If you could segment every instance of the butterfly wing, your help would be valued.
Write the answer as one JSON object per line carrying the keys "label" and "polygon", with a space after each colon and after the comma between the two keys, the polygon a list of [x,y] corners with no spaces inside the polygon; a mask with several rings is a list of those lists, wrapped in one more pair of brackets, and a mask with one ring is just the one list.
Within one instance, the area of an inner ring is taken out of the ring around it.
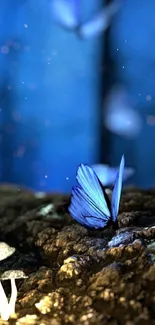
{"label": "butterfly wing", "polygon": [[125,161],[124,160],[124,156],[122,156],[122,157],[119,169],[117,174],[115,183],[114,188],[112,193],[111,208],[112,218],[114,222],[116,221],[119,209],[120,197],[121,196],[122,184],[124,168]]}
{"label": "butterfly wing", "polygon": [[73,188],[72,193],[71,199],[71,203],[69,209],[70,213],[74,219],[83,224],[88,225],[91,227],[98,228],[104,227],[108,222],[111,216],[107,203],[106,198],[104,195],[102,188],[98,179],[95,173],[92,168],[86,165],[81,164],[78,168],[77,173],[77,179],[79,186]]}
{"label": "butterfly wing", "polygon": [[123,178],[123,182],[125,182],[129,177],[130,179],[131,175],[132,177],[135,172],[134,168],[130,167],[125,167],[127,168],[124,168]]}
{"label": "butterfly wing", "polygon": [[52,10],[52,12],[56,21],[63,27],[71,29],[71,30],[77,27],[78,23],[78,4],[77,0],[52,0],[51,4]]}
{"label": "butterfly wing", "polygon": [[104,219],[103,221],[100,217],[93,217],[92,214],[94,213],[93,208],[90,203],[85,196],[85,194],[81,188],[76,186],[77,187],[73,187],[72,191],[71,204],[69,208],[69,211],[72,216],[75,220],[83,225],[93,228],[97,228],[96,229],[105,227],[107,223]]}
{"label": "butterfly wing", "polygon": [[99,36],[102,33],[106,31],[106,30],[109,26],[112,18],[115,13],[116,13],[120,6],[120,4],[118,2],[118,1],[108,5],[97,14],[90,20],[82,24],[79,29],[79,36],[83,38],[84,39],[89,39],[93,37]]}
{"label": "butterfly wing", "polygon": [[[92,165],[92,167],[94,171],[99,179],[103,186],[110,186],[113,184],[114,184],[119,168],[117,167],[111,167],[107,165],[101,164],[94,164],[96,165]],[[129,167],[125,167],[127,168],[124,168],[123,177],[123,182],[124,182],[134,174],[134,169]]]}
{"label": "butterfly wing", "polygon": [[110,214],[110,212],[108,207],[107,200],[104,194],[98,178],[96,174],[91,167],[87,165],[81,164],[78,168],[77,174],[76,178],[80,186],[83,190],[84,197],[88,200],[88,202],[92,204],[100,216],[104,214],[106,215],[109,220]]}
{"label": "butterfly wing", "polygon": [[126,91],[125,87],[121,87],[119,84],[113,87],[112,87],[108,94],[105,103],[106,107],[106,114],[103,121],[105,127],[113,133],[127,138],[131,138],[131,139],[135,137],[140,133],[142,126],[142,119],[140,115],[130,104],[128,92]]}
{"label": "butterfly wing", "polygon": [[116,177],[117,171],[115,168],[111,167],[107,166],[109,165],[99,164],[94,164],[96,165],[92,165],[92,167],[97,176],[104,187],[105,186],[112,185],[114,182]]}
{"label": "butterfly wing", "polygon": [[[83,225],[88,226],[88,224],[84,216],[85,214],[85,210],[84,205],[82,209],[81,199],[80,196],[78,192],[79,188],[78,187],[74,187],[72,188],[71,203],[68,210],[71,215],[75,220]],[[83,201],[83,198],[82,199]]]}

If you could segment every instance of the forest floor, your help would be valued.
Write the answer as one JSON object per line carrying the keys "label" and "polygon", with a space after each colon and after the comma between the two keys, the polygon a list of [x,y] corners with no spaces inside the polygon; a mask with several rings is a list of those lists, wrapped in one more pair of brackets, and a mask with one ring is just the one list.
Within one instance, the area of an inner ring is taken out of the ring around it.
{"label": "forest floor", "polygon": [[[155,190],[142,192],[134,189],[130,189],[122,193],[119,217],[118,218],[119,228],[116,232],[110,228],[102,230],[90,230],[74,222],[66,211],[70,199],[64,195],[36,193],[13,186],[3,185],[0,190],[0,279],[8,297],[10,293],[10,279],[15,277],[18,293],[16,308],[16,314],[9,319],[8,324],[56,325],[155,325]],[[8,322],[0,320],[0,325]]]}

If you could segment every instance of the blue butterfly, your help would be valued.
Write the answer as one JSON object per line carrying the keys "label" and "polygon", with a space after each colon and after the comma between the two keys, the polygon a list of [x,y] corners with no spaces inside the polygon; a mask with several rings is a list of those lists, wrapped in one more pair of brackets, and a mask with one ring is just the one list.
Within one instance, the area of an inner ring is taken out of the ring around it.
{"label": "blue butterfly", "polygon": [[89,20],[83,23],[81,22],[80,1],[78,0],[50,0],[51,9],[54,19],[55,20],[56,20],[59,25],[66,29],[71,31],[75,31],[80,38],[81,39],[89,39],[93,37],[98,36],[106,30],[109,26],[111,22],[113,16],[116,14],[120,7],[121,1],[119,0],[114,1],[108,5],[103,8]]}
{"label": "blue butterfly", "polygon": [[124,165],[124,156],[122,156],[121,162],[119,168],[116,178],[113,190],[111,199],[111,203],[99,179],[96,174],[90,166],[82,164],[78,167],[77,172],[76,178],[78,183],[78,186],[73,187],[72,192],[71,198],[71,202],[69,208],[69,212],[74,219],[78,222],[85,226],[97,229],[106,227],[110,222],[116,223],[119,209],[120,198],[121,194]]}

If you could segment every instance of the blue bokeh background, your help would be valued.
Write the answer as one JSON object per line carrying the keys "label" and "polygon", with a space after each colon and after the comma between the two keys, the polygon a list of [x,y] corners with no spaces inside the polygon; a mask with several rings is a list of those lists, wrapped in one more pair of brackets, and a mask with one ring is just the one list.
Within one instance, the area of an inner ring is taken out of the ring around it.
{"label": "blue bokeh background", "polygon": [[[90,164],[99,162],[100,156],[100,103],[99,92],[102,70],[100,66],[101,62],[101,55],[104,56],[103,49],[104,35],[85,41],[80,40],[75,34],[67,31],[57,25],[53,19],[50,9],[50,0],[0,0],[0,140],[0,180],[26,186],[39,191],[57,191],[70,192],[71,188],[75,181],[75,174],[77,165],[82,162]],[[123,152],[125,153],[126,163],[136,168],[136,173],[131,182],[139,186],[146,187],[155,185],[155,125],[147,125],[147,116],[155,116],[155,44],[154,40],[155,30],[154,14],[155,10],[155,2],[151,0],[126,0],[111,27],[111,54],[116,65],[117,79],[126,85],[131,96],[136,104],[134,108],[139,111],[143,119],[143,130],[135,140],[123,139],[117,136],[111,135],[111,163],[117,165]],[[81,0],[82,14],[85,20],[105,3],[101,0]],[[151,95],[151,101],[146,100],[147,95]]]}

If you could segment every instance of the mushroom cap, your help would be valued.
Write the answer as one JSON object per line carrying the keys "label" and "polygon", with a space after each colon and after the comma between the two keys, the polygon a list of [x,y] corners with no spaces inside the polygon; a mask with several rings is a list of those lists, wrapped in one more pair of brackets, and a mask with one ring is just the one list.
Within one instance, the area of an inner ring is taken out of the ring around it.
{"label": "mushroom cap", "polygon": [[6,259],[10,256],[13,255],[16,249],[15,248],[10,246],[6,243],[4,242],[0,242],[0,261],[2,261]]}
{"label": "mushroom cap", "polygon": [[[0,274],[0,280],[7,280],[16,279],[27,278],[27,277],[23,271],[19,269],[10,269],[12,270],[2,271]],[[4,242],[0,242],[0,261],[3,261],[15,253],[16,249],[15,248],[10,246],[6,243]]]}
{"label": "mushroom cap", "polygon": [[4,272],[2,273],[4,274],[1,274],[0,280],[7,280],[16,279],[27,278],[27,277],[23,271],[21,270],[9,270]]}

